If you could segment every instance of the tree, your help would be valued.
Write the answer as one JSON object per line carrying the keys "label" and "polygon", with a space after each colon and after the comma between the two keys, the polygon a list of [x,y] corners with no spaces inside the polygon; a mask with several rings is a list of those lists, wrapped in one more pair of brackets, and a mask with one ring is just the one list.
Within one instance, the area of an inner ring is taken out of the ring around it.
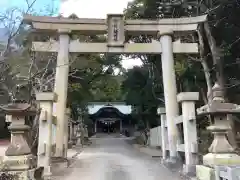
{"label": "tree", "polygon": [[[1,12],[0,17],[0,31],[3,31],[3,36],[5,41],[1,42],[2,47],[0,57],[0,65],[1,69],[0,72],[1,76],[0,83],[0,89],[5,93],[1,98],[1,102],[4,103],[12,102],[17,100],[24,100],[24,102],[33,103],[34,98],[33,94],[37,91],[42,90],[51,80],[51,71],[50,67],[52,66],[54,59],[53,55],[45,56],[47,55],[35,57],[31,50],[31,43],[28,38],[29,33],[29,29],[23,22],[22,14],[34,12],[34,6],[37,0],[25,0],[24,8],[18,7],[11,7]],[[28,117],[26,123],[31,126],[31,130],[29,133],[29,142],[34,153],[36,153],[36,149],[38,136],[38,121],[40,113],[38,106],[37,111],[35,117]],[[45,13],[51,13],[49,10]],[[45,60],[44,63],[40,60]]]}
{"label": "tree", "polygon": [[157,110],[158,107],[161,102],[156,97],[156,95],[162,94],[162,90],[160,87],[158,92],[153,92],[153,88],[152,90],[153,83],[151,79],[149,77],[149,72],[147,68],[143,66],[144,67],[133,67],[135,68],[129,70],[126,74],[126,78],[122,85],[122,93],[124,94],[126,103],[132,105],[134,108],[133,115],[134,115],[136,119],[138,119],[144,123],[145,127],[155,126],[158,125],[156,114]]}
{"label": "tree", "polygon": [[[210,94],[213,83],[217,81],[225,92],[225,100],[230,102],[239,103],[239,99],[237,95],[237,91],[239,84],[238,70],[239,48],[239,22],[237,18],[239,15],[239,5],[237,1],[229,0],[231,1],[219,0],[215,1],[209,0],[198,1],[192,0],[166,2],[161,0],[136,0],[129,4],[128,7],[125,11],[126,18],[136,19],[141,18],[150,19],[154,19],[166,17],[173,17],[194,16],[204,14],[208,14],[209,21],[200,26],[196,35],[184,38],[186,42],[194,40],[199,42],[200,48],[200,56],[194,56],[176,57],[177,82],[179,91],[184,91],[193,90],[199,87],[203,103],[209,103],[210,98],[207,96]],[[151,41],[152,37],[137,36],[139,37],[130,37],[131,40],[141,42],[147,42]],[[143,57],[138,57],[143,59],[145,63],[150,63],[151,61],[147,55]],[[232,129],[235,130],[236,121],[232,123]],[[159,73],[162,66],[157,66],[161,67],[158,69]],[[233,139],[231,143],[235,143]]]}
{"label": "tree", "polygon": [[[52,74],[53,70],[53,66],[55,58],[54,54],[37,56],[31,52],[31,40],[29,37],[30,30],[23,22],[22,14],[25,14],[34,12],[38,14],[39,12],[34,10],[34,6],[37,2],[37,0],[25,0],[25,4],[23,4],[23,8],[19,7],[11,7],[7,9],[0,14],[1,23],[1,27],[5,30],[5,34],[6,42],[4,42],[4,48],[1,54],[1,66],[4,68],[1,68],[2,79],[1,84],[1,88],[5,90],[7,96],[11,96],[11,100],[19,98],[27,99],[28,102],[31,102],[32,95],[37,91],[41,91],[54,79]],[[49,11],[49,9],[44,14],[52,14],[54,10]]]}

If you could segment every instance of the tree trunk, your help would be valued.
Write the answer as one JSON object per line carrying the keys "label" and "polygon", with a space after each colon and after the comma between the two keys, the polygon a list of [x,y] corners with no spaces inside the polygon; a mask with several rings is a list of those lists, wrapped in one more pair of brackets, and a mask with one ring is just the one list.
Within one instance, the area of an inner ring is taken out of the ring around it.
{"label": "tree trunk", "polygon": [[[207,63],[207,57],[206,53],[204,49],[204,42],[203,37],[202,35],[204,34],[203,27],[204,26],[200,25],[197,32],[198,33],[199,43],[200,60],[201,64],[203,68],[204,73],[207,86],[207,96],[204,95],[204,92],[203,88],[200,88],[203,99],[205,104],[209,104],[209,100],[208,102],[209,97],[212,93],[212,85],[213,85],[210,73],[210,71],[209,67]],[[212,119],[211,116],[208,116],[208,119],[210,123],[212,123]]]}
{"label": "tree trunk", "polygon": [[198,31],[197,30],[199,41],[199,47],[200,57],[200,61],[202,65],[204,72],[206,82],[207,86],[207,95],[212,94],[212,84],[213,86],[212,80],[210,74],[210,70],[207,63],[207,58],[204,48],[204,42],[203,37],[202,35],[204,31],[203,30],[203,26],[200,25]]}
{"label": "tree trunk", "polygon": [[211,32],[208,22],[204,23],[204,28],[207,40],[208,40],[208,45],[209,45],[212,56],[212,57],[216,72],[216,79],[223,91],[225,96],[226,96],[226,91],[224,87],[225,83],[225,79],[223,71],[223,65],[221,51],[219,48],[217,48],[216,42],[211,33]]}

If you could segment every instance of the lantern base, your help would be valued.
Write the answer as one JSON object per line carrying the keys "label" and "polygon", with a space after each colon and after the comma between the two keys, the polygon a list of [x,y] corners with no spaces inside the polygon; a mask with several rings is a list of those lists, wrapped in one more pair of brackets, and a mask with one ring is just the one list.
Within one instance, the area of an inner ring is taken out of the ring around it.
{"label": "lantern base", "polygon": [[0,177],[10,177],[8,178],[14,177],[17,179],[29,180],[30,179],[35,179],[34,176],[37,165],[36,157],[31,154],[27,155],[19,156],[4,156],[1,165],[1,170]]}
{"label": "lantern base", "polygon": [[213,167],[217,165],[240,165],[240,156],[236,154],[232,153],[225,153],[219,154],[221,153],[216,154],[212,153],[210,153],[206,154],[203,158],[203,164],[210,167]]}
{"label": "lantern base", "polygon": [[37,166],[37,162],[36,157],[31,154],[27,155],[17,156],[4,156],[1,169],[3,169],[9,171],[16,171],[27,170],[35,168]]}
{"label": "lantern base", "polygon": [[29,169],[31,170],[17,171],[11,171],[1,172],[0,175],[0,179],[15,179],[19,180],[17,179],[26,180],[33,180],[37,179],[35,177],[35,169]]}

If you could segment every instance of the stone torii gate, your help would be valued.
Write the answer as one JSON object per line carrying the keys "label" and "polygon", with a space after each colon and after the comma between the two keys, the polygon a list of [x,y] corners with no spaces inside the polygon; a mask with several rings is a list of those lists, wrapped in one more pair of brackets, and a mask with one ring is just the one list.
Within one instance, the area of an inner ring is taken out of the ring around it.
{"label": "stone torii gate", "polygon": [[[105,19],[75,19],[59,17],[34,16],[28,15],[24,15],[24,21],[32,26],[36,31],[47,31],[58,35],[58,41],[40,42],[33,42],[32,47],[32,51],[45,52],[58,52],[57,61],[55,87],[55,91],[58,96],[58,100],[56,104],[57,117],[56,152],[56,156],[62,157],[64,153],[64,129],[67,128],[64,116],[66,106],[69,66],[69,53],[79,53],[83,54],[96,53],[135,54],[161,54],[165,102],[167,122],[168,124],[168,135],[170,160],[175,160],[177,157],[177,150],[176,146],[178,139],[178,132],[177,127],[173,121],[178,114],[177,93],[173,53],[179,53],[198,54],[198,43],[183,43],[179,40],[173,42],[173,36],[175,32],[187,32],[196,31],[199,23],[204,23],[207,19],[206,15],[196,17],[167,19],[151,20],[125,20],[122,14],[111,14]],[[103,43],[87,42],[81,42],[78,40],[71,40],[69,35],[73,33],[88,35],[108,34],[107,42]],[[141,35],[139,34],[151,35],[156,39],[160,38],[160,42],[155,40],[150,43],[125,43],[125,35]]]}

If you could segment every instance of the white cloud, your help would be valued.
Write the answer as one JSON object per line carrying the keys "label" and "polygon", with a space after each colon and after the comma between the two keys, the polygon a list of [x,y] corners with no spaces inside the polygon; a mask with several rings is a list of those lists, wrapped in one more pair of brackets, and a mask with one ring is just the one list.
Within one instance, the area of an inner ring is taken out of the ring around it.
{"label": "white cloud", "polygon": [[121,63],[124,68],[129,69],[133,68],[135,66],[141,66],[142,65],[142,61],[139,59],[123,59]]}
{"label": "white cloud", "polygon": [[[129,2],[133,0],[61,0],[60,13],[61,14],[66,17],[74,13],[80,18],[96,18],[105,19],[107,16],[107,14],[122,14],[124,9],[127,8],[128,1]],[[124,59],[122,62],[123,67],[128,69],[133,67],[134,66],[138,65],[142,65],[142,63],[140,59]]]}
{"label": "white cloud", "polygon": [[106,18],[106,15],[109,14],[119,14],[123,13],[124,8],[126,8],[128,3],[131,0],[62,0],[62,3],[60,9],[60,13],[64,15],[64,16],[68,16],[73,13],[74,13],[80,17],[83,18]]}

